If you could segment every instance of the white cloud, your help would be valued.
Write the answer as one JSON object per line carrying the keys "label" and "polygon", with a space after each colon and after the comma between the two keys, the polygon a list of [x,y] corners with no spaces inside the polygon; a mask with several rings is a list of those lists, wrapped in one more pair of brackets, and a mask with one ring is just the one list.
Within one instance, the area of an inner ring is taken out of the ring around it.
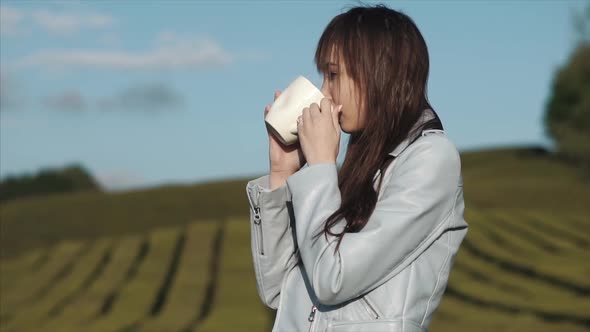
{"label": "white cloud", "polygon": [[54,7],[61,8],[81,7],[82,3],[82,0],[47,0],[46,2],[50,5]]}
{"label": "white cloud", "polygon": [[64,14],[52,12],[45,10],[37,10],[32,12],[31,17],[35,23],[43,29],[51,33],[62,34],[71,34],[83,29],[101,29],[110,27],[114,24],[114,20],[112,16],[95,13],[70,13]]}
{"label": "white cloud", "polygon": [[20,24],[24,20],[25,14],[20,10],[3,5],[0,5],[0,35],[12,35],[18,33]]}
{"label": "white cloud", "polygon": [[4,5],[0,5],[0,34],[3,36],[13,36],[22,32],[31,33],[31,26],[36,26],[48,33],[62,35],[70,35],[84,29],[104,29],[112,27],[116,22],[112,16],[93,12],[68,11],[68,12],[44,10],[27,11]]}
{"label": "white cloud", "polygon": [[50,96],[44,99],[43,102],[44,105],[53,109],[63,111],[84,111],[87,107],[87,103],[83,95],[79,91],[75,90],[69,90],[64,92],[57,95]]}
{"label": "white cloud", "polygon": [[79,112],[97,109],[105,111],[148,112],[166,112],[175,111],[183,108],[185,104],[185,97],[172,86],[159,82],[150,82],[146,83],[137,83],[130,86],[109,96],[105,96],[92,101],[88,99],[78,90],[72,89],[40,99],[42,106],[60,111],[75,112]]}
{"label": "white cloud", "polygon": [[43,50],[25,57],[17,65],[27,67],[36,66],[43,66],[64,68],[77,67],[123,69],[168,69],[213,67],[226,65],[233,62],[233,57],[214,41],[206,38],[196,38],[192,40],[175,40],[157,43],[156,47],[148,51],[136,53],[125,51],[83,50]]}
{"label": "white cloud", "polygon": [[106,110],[132,111],[149,112],[156,112],[176,110],[184,106],[184,97],[172,87],[162,83],[145,83],[131,86],[113,96],[104,98],[98,101],[99,108]]}

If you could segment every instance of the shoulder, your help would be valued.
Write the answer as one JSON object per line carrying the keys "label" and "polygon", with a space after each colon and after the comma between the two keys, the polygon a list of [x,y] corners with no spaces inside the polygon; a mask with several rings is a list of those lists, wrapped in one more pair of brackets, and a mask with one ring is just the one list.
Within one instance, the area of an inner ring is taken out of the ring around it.
{"label": "shoulder", "polygon": [[439,132],[430,132],[422,135],[413,143],[404,150],[398,157],[399,161],[412,162],[426,161],[433,162],[460,163],[460,155],[454,143],[448,138],[446,134]]}
{"label": "shoulder", "polygon": [[450,183],[458,182],[460,177],[461,169],[460,155],[455,145],[444,133],[438,132],[430,132],[421,136],[413,143],[408,146],[396,159],[395,165],[392,170],[396,177],[401,176],[405,174],[410,175],[421,176],[424,180],[428,179]]}

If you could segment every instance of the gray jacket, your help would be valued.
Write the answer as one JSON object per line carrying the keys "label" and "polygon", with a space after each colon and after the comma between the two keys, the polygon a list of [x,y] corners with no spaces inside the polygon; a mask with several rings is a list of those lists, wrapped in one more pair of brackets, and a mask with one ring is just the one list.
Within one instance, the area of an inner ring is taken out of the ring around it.
{"label": "gray jacket", "polygon": [[[304,167],[287,179],[287,184],[269,191],[269,174],[248,182],[246,189],[250,206],[251,246],[258,294],[266,306],[278,310],[272,331],[323,331],[330,332],[361,331],[398,331],[402,332],[427,331],[434,313],[446,288],[451,267],[468,227],[464,219],[464,206],[460,158],[458,151],[442,130],[425,130],[412,145],[408,138],[389,154],[396,157],[382,174],[378,171],[375,176],[375,189],[380,176],[384,176],[376,207],[367,224],[360,232],[345,234],[337,254],[333,254],[337,238],[323,235],[312,240],[312,235],[323,229],[323,222],[341,203],[336,163],[323,163]],[[346,224],[342,219],[331,231],[340,232]],[[423,122],[432,117],[431,113],[424,112]]]}

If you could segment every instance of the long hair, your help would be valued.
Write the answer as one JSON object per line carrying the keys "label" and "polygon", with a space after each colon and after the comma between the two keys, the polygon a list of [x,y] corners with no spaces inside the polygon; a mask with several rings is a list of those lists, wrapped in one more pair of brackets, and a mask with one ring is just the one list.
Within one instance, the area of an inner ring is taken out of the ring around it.
{"label": "long hair", "polygon": [[[327,71],[326,65],[333,54],[338,54],[343,61],[345,68],[358,89],[359,102],[358,109],[365,109],[365,121],[363,129],[350,135],[344,162],[338,174],[341,197],[341,207],[325,220],[324,229],[313,237],[330,234],[339,238],[335,251],[337,251],[345,233],[360,231],[367,223],[377,204],[379,190],[374,190],[373,179],[380,168],[383,180],[383,171],[391,161],[389,154],[405,139],[410,137],[412,128],[421,117],[425,109],[432,109],[436,120],[440,125],[440,119],[427,100],[427,83],[429,71],[429,58],[426,43],[417,27],[411,18],[404,14],[381,5],[363,7],[355,7],[333,18],[324,31],[319,40],[314,59],[319,73]],[[341,233],[333,233],[330,228],[339,222],[343,217],[347,224]],[[425,127],[421,126],[417,131]]]}

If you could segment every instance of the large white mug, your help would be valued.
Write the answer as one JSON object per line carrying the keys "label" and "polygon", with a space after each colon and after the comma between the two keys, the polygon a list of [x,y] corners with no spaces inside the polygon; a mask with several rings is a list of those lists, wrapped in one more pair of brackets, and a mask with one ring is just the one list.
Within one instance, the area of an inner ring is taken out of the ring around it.
{"label": "large white mug", "polygon": [[266,116],[265,121],[268,128],[284,145],[290,145],[296,143],[298,140],[297,118],[302,114],[302,110],[314,103],[320,104],[321,99],[325,97],[316,86],[303,76],[298,76],[279,96],[274,102]]}

